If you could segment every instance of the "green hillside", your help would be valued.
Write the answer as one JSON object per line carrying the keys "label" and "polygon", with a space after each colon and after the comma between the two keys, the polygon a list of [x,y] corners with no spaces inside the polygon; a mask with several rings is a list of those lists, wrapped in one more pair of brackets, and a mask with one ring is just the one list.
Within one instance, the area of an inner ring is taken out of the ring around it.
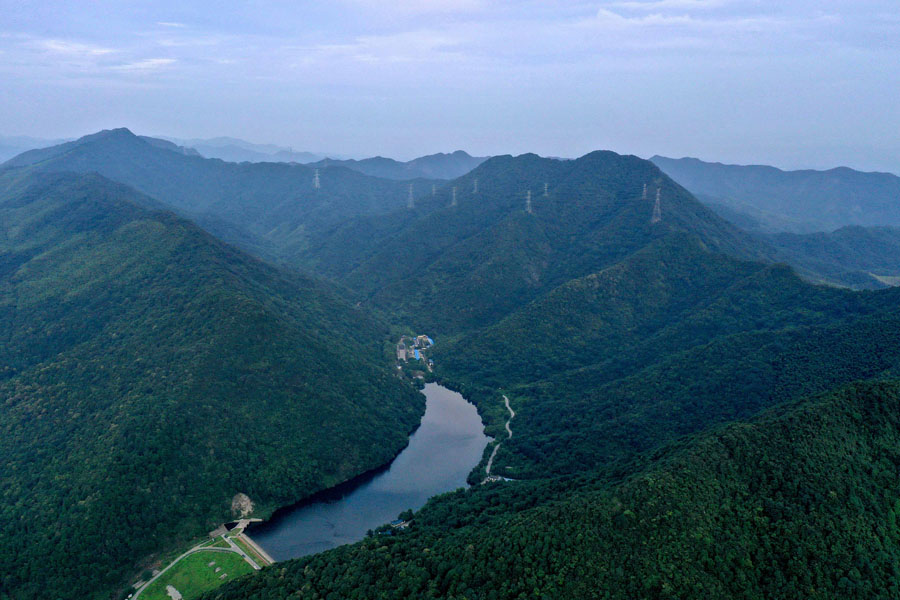
{"label": "green hillside", "polygon": [[[257,577],[228,586],[210,598],[440,597],[445,598],[597,597],[610,598],[794,598],[893,597],[896,578],[898,488],[893,475],[900,458],[898,384],[867,384],[799,405],[798,401],[860,381],[900,378],[900,291],[857,292],[808,284],[786,266],[741,260],[758,248],[705,214],[687,194],[684,205],[663,213],[663,222],[652,224],[635,200],[579,207],[558,231],[534,226],[545,246],[578,247],[563,267],[546,266],[564,281],[524,296],[520,289],[498,300],[504,280],[481,277],[480,263],[449,262],[458,252],[453,241],[435,262],[448,261],[438,277],[432,263],[417,272],[401,262],[393,269],[411,271],[402,300],[421,298],[422,320],[445,310],[457,335],[439,337],[434,353],[438,378],[477,403],[493,435],[503,440],[491,471],[518,481],[481,486],[437,499],[416,515],[413,530],[391,539],[380,538],[277,566]],[[485,284],[485,305],[498,308],[488,319],[459,318],[453,277]],[[495,236],[479,235],[473,218],[469,237],[473,256],[505,261]],[[591,198],[621,171],[621,164],[605,172],[595,164],[579,187]],[[590,245],[574,234],[581,228],[615,244],[606,259]],[[444,215],[445,226],[420,244],[429,249],[463,227]],[[542,176],[540,158],[526,157],[512,177]],[[516,412],[511,439],[500,433],[507,415],[500,394],[508,395]],[[533,240],[514,227],[508,239],[527,246]],[[668,216],[674,223],[642,235],[641,222],[662,226]],[[565,277],[591,264],[602,265],[587,274]],[[471,483],[482,480],[483,470],[475,471]]]}
{"label": "green hillside", "polygon": [[[366,294],[373,305],[397,312],[401,318],[422,328],[442,333],[453,333],[493,323],[521,306],[573,278],[583,276],[613,264],[673,231],[694,231],[711,249],[742,256],[763,257],[767,249],[711,212],[647,161],[610,152],[595,152],[573,161],[546,159],[533,155],[493,157],[470,173],[442,187],[434,200],[426,199],[421,209],[423,214],[381,242],[373,255],[341,279],[350,287]],[[656,189],[661,194],[661,222],[652,222]],[[532,192],[532,213],[525,212],[527,191]],[[452,189],[457,188],[457,206],[452,207]],[[648,186],[648,196],[643,199],[643,184]]]}
{"label": "green hillside", "polygon": [[421,397],[393,376],[382,354],[386,328],[342,301],[318,282],[267,266],[218,241],[173,214],[147,209],[154,201],[95,175],[49,174],[26,176],[15,170],[0,176],[0,463],[0,514],[10,533],[0,548],[0,596],[15,598],[99,598],[124,585],[149,555],[178,545],[233,517],[230,504],[237,493],[248,494],[260,515],[387,462],[403,445],[424,409]]}
{"label": "green hillside", "polygon": [[500,387],[517,403],[517,435],[502,447],[494,463],[505,473],[518,477],[583,470],[643,451],[664,441],[729,420],[746,418],[767,407],[809,393],[822,392],[859,378],[895,373],[900,363],[900,322],[894,317],[900,296],[895,290],[869,294],[809,285],[784,266],[745,262],[708,251],[694,236],[673,233],[604,271],[568,282],[490,327],[472,331],[437,345],[433,354],[439,376],[474,400],[493,419],[505,418],[496,391]]}
{"label": "green hillside", "polygon": [[811,279],[858,289],[877,289],[900,283],[900,229],[893,227],[873,227],[847,226],[828,233],[795,234],[791,233],[770,234],[763,237],[764,241],[774,248],[776,258],[790,264]]}
{"label": "green hillside", "polygon": [[207,596],[218,600],[294,598],[486,598],[494,600],[537,597],[554,598],[655,599],[746,598],[885,599],[897,597],[900,556],[900,488],[895,474],[900,460],[900,383],[857,384],[832,394],[775,409],[750,422],[724,426],[656,452],[631,465],[631,476],[591,476],[483,486],[437,498],[417,514],[413,528],[401,536],[381,537],[269,568],[258,576],[229,584]]}
{"label": "green hillside", "polygon": [[136,136],[125,128],[99,132],[66,144],[24,153],[4,163],[5,167],[45,171],[94,172],[143,192],[193,220],[212,233],[257,255],[303,266],[309,244],[343,222],[354,217],[384,213],[406,206],[410,182],[416,195],[431,191],[431,181],[402,182],[373,177],[342,167],[319,168],[319,189],[314,186],[315,169],[306,165],[282,163],[231,163],[187,153],[172,143]]}

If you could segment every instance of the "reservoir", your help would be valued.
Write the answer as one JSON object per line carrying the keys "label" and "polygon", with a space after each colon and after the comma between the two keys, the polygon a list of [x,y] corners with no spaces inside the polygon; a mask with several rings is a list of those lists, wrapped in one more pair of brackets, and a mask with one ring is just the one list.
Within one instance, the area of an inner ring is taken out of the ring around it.
{"label": "reservoir", "polygon": [[248,534],[277,561],[316,553],[363,539],[367,531],[396,519],[398,514],[407,509],[417,510],[432,496],[466,486],[466,476],[481,459],[489,438],[484,435],[482,422],[474,406],[457,393],[433,383],[425,385],[426,410],[419,427],[410,438],[408,446],[386,467],[316,495],[298,505],[277,511],[270,521],[250,527]]}

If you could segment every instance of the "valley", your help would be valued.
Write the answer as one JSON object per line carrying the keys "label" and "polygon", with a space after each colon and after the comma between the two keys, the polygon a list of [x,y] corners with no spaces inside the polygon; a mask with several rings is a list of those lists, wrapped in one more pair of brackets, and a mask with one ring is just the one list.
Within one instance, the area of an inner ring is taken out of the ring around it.
{"label": "valley", "polygon": [[[625,596],[697,594],[693,582],[726,595],[739,594],[743,579],[714,575],[751,569],[731,553],[715,560],[694,544],[706,524],[669,518],[697,510],[746,523],[752,505],[790,516],[788,531],[808,523],[790,508],[800,501],[840,531],[833,544],[872,548],[880,542],[850,533],[848,514],[821,504],[833,492],[810,478],[811,495],[782,483],[771,489],[741,479],[748,463],[764,461],[779,483],[831,468],[848,435],[865,461],[891,461],[892,415],[882,411],[900,374],[899,290],[860,291],[812,284],[814,273],[839,272],[811,259],[810,241],[748,233],[719,216],[648,161],[601,151],[565,161],[529,155],[492,157],[456,179],[435,184],[396,183],[334,166],[238,165],[211,161],[117,129],[14,160],[0,174],[4,222],[2,321],[8,339],[2,385],[6,399],[7,518],[68,524],[86,542],[39,564],[33,558],[55,545],[35,530],[0,558],[4,581],[25,599],[51,588],[63,599],[96,590],[125,597],[137,571],[160,570],[138,597],[280,598],[302,590],[301,597],[398,595],[473,597],[475,587],[512,599],[534,587],[562,597],[580,597],[575,568]],[[804,442],[811,472],[788,475],[791,465],[756,456],[742,426],[778,447],[786,419],[817,432]],[[799,578],[771,547],[771,530],[724,529],[720,543],[757,556],[756,590],[766,577]],[[854,255],[859,235],[890,249],[891,233],[865,230],[817,242],[849,249],[836,263],[873,269],[880,251]],[[847,472],[875,516],[889,510],[880,499],[896,493],[881,473]],[[165,187],[154,174],[174,171],[188,181],[231,182],[200,197]],[[647,560],[629,536],[650,536],[669,563],[664,575],[646,571]],[[205,530],[234,518],[264,519],[239,535],[221,533],[197,546]],[[832,570],[791,584],[833,588],[842,581]],[[105,566],[74,584],[64,573],[88,562]],[[744,454],[721,456],[721,440],[734,440]],[[286,221],[294,228],[286,237],[263,224]],[[612,556],[599,572],[590,565],[598,551]],[[797,542],[796,553],[819,552],[813,540]],[[695,552],[691,574],[682,580],[685,552]],[[709,486],[694,494],[683,473]],[[803,275],[776,260],[789,253]],[[707,470],[707,457],[733,475]],[[208,554],[229,554],[227,570]],[[213,236],[230,232],[237,248]]]}
{"label": "valley", "polygon": [[0,600],[899,600],[900,596],[900,117],[900,14],[896,0],[761,2],[749,0],[589,0],[582,2],[242,2],[0,0],[0,524]]}

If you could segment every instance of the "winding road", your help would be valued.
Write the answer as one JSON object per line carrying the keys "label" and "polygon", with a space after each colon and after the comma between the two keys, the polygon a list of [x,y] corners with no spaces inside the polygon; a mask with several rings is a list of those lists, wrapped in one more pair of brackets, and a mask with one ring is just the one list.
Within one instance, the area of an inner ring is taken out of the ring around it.
{"label": "winding road", "polygon": [[[510,414],[510,416],[505,425],[508,435],[509,440],[512,436],[512,432],[510,424],[511,420],[515,417],[515,413],[511,407],[507,396],[503,395],[505,405]],[[494,448],[485,469],[486,476],[490,477],[490,473],[494,459],[501,444],[498,442]]]}

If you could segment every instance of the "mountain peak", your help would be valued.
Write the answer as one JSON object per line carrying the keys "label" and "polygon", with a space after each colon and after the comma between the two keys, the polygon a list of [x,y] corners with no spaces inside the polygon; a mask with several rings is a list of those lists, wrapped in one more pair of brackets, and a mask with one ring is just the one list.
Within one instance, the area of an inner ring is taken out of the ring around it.
{"label": "mountain peak", "polygon": [[93,134],[90,134],[76,140],[76,143],[96,140],[117,139],[137,139],[138,137],[126,127],[120,127],[122,128],[105,129]]}

